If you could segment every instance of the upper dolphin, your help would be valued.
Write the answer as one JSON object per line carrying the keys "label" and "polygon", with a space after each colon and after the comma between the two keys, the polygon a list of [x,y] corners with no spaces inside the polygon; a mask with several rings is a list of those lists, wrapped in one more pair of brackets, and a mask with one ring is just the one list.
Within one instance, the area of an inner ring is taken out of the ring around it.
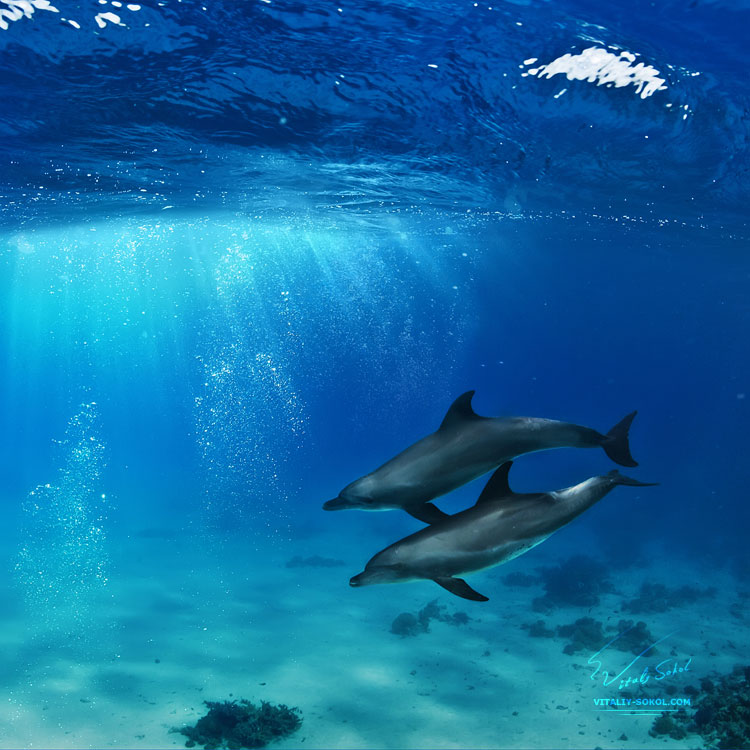
{"label": "upper dolphin", "polygon": [[350,580],[350,585],[355,587],[381,583],[392,583],[420,579],[432,580],[459,597],[477,601],[487,601],[486,597],[472,589],[459,575],[487,568],[510,560],[526,552],[599,501],[618,485],[651,486],[621,475],[616,469],[603,476],[593,477],[573,487],[548,493],[528,494],[513,493],[507,479],[512,462],[507,462],[494,473],[474,506],[427,527],[391,545],[374,556],[367,564],[364,571]]}
{"label": "upper dolphin", "polygon": [[346,486],[337,497],[322,505],[325,510],[359,509],[364,510],[381,510],[399,508],[429,524],[447,516],[429,502],[486,473],[521,454],[560,447],[602,447],[611,459],[623,466],[637,466],[630,453],[628,442],[628,429],[637,412],[633,412],[624,418],[605,435],[593,429],[569,423],[540,418],[513,417],[493,418],[481,417],[474,412],[471,403],[475,390],[463,394],[452,404],[438,430],[415,443],[377,469]]}

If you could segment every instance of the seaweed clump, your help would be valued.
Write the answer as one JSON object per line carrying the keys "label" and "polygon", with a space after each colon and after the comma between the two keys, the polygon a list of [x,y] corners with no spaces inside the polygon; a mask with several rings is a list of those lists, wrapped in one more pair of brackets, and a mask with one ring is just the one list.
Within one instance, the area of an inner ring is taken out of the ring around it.
{"label": "seaweed clump", "polygon": [[677,588],[669,588],[663,584],[644,582],[641,586],[638,597],[624,604],[623,609],[634,614],[659,613],[667,611],[675,607],[695,603],[699,598],[714,597],[716,593],[716,587],[708,587],[703,589],[687,585]]}
{"label": "seaweed clump", "polygon": [[713,744],[721,749],[750,747],[750,666],[737,666],[732,672],[716,681],[701,685],[705,692],[704,696],[699,699],[693,721],[694,730],[702,736],[707,743]]}
{"label": "seaweed clump", "polygon": [[[731,673],[714,680],[705,678],[700,683],[701,691],[700,696],[694,704],[695,711],[691,718],[686,711],[680,710],[673,715],[674,720],[680,724],[679,729],[697,733],[704,739],[706,745],[724,750],[750,747],[750,666],[737,665]],[[651,733],[660,733],[659,729],[667,726],[661,716],[654,723]]]}
{"label": "seaweed clump", "polygon": [[542,638],[551,638],[555,636],[555,631],[548,628],[544,620],[539,619],[533,623],[528,623],[522,624],[521,628],[528,631],[529,637]]}
{"label": "seaweed clump", "polygon": [[[580,651],[595,651],[601,648],[610,636],[605,634],[602,623],[589,617],[578,618],[574,623],[557,627],[557,636],[570,639],[569,643],[563,648],[563,652],[571,655]],[[609,626],[608,631],[618,630],[622,635],[612,642],[611,648],[636,655],[640,654],[656,641],[644,622],[634,623],[628,620],[620,620],[617,626]],[[657,652],[652,649],[648,652],[652,655]]]}
{"label": "seaweed clump", "polygon": [[570,638],[570,642],[563,648],[563,652],[567,654],[573,654],[579,651],[585,650],[594,651],[601,647],[605,640],[602,623],[589,617],[579,619],[573,623],[568,625],[558,626],[557,631],[558,635],[566,638]]}
{"label": "seaweed clump", "polygon": [[189,748],[202,744],[205,748],[225,748],[229,750],[239,750],[243,748],[262,748],[271,742],[279,740],[298,730],[302,722],[299,709],[262,701],[259,707],[246,700],[217,702],[205,701],[208,711],[195,725],[176,730],[188,738],[185,745]]}
{"label": "seaweed clump", "polygon": [[[620,620],[616,628],[617,632],[623,634],[612,643],[612,648],[637,655],[643,652],[657,640],[648,629],[645,622],[639,621],[634,624],[632,620]],[[658,652],[653,648],[648,651],[650,656],[654,655]]]}
{"label": "seaweed clump", "polygon": [[536,612],[549,613],[556,607],[567,606],[589,607],[599,604],[601,593],[608,593],[614,590],[610,581],[602,571],[602,565],[586,555],[579,555],[570,558],[563,563],[550,567],[541,568],[540,573],[546,594],[533,600],[532,607]]}
{"label": "seaweed clump", "polygon": [[427,628],[422,624],[414,614],[406,612],[402,612],[394,619],[391,625],[390,632],[401,637],[412,637],[418,635],[419,633],[426,632]]}
{"label": "seaweed clump", "polygon": [[436,620],[456,626],[467,625],[471,618],[464,612],[460,611],[448,614],[444,605],[438,605],[437,600],[433,600],[420,610],[416,615],[406,612],[400,613],[392,623],[390,632],[403,637],[412,637],[422,633],[429,632],[429,625],[432,620]]}
{"label": "seaweed clump", "polygon": [[653,737],[667,735],[673,739],[678,740],[683,739],[687,736],[687,732],[681,723],[684,717],[678,714],[683,714],[686,718],[687,714],[683,709],[675,713],[674,718],[667,713],[662,713],[654,722],[648,733]]}
{"label": "seaweed clump", "polygon": [[519,571],[515,571],[504,576],[502,579],[506,585],[516,587],[530,587],[539,584],[541,580],[539,576],[529,574]]}

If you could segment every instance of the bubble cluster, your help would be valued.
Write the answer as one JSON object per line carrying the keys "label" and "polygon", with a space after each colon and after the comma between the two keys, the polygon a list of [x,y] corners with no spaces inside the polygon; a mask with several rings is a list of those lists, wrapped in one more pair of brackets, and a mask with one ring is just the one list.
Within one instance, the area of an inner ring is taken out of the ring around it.
{"label": "bubble cluster", "polygon": [[293,318],[287,310],[282,296],[278,305],[268,301],[268,290],[263,288],[263,275],[257,272],[252,255],[231,247],[217,264],[214,279],[216,284],[214,305],[206,319],[202,338],[204,352],[197,357],[202,369],[202,380],[199,394],[195,399],[196,430],[205,479],[206,507],[210,523],[230,529],[240,522],[258,531],[283,532],[287,525],[285,506],[290,494],[285,467],[296,445],[303,438],[307,419],[302,402],[292,380],[287,344],[294,336]]}
{"label": "bubble cluster", "polygon": [[47,630],[75,636],[81,633],[107,583],[107,558],[104,529],[106,498],[100,487],[101,475],[105,465],[105,447],[98,435],[96,403],[83,404],[67,426],[65,438],[60,444],[62,455],[57,475],[53,482],[40,485],[30,492],[23,505],[23,541],[16,566],[16,573],[35,621]]}

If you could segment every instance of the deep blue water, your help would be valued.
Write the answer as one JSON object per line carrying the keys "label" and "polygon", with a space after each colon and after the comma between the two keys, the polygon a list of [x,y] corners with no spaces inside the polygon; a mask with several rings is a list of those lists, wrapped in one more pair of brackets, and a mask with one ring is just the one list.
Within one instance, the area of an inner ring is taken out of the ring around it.
{"label": "deep blue water", "polygon": [[[102,577],[115,580],[134,533],[165,528],[217,547],[244,538],[334,558],[330,537],[356,542],[357,554],[330,574],[339,578],[341,607],[364,594],[346,584],[380,548],[421,526],[402,512],[324,514],[323,501],[437,427],[454,398],[474,388],[479,414],[544,416],[607,430],[634,408],[632,476],[660,487],[636,492],[623,487],[549,542],[551,556],[590,550],[602,560],[648,560],[677,581],[684,560],[702,568],[701,586],[730,570],[739,588],[747,573],[750,280],[747,216],[750,124],[746,32],[750,5],[724,2],[466,2],[140,2],[129,7],[102,2],[0,3],[0,258],[0,429],[8,588],[56,620],[67,591],[79,589],[74,609],[94,595]],[[562,488],[613,468],[603,452],[565,450],[524,456],[513,465],[513,486],[528,492]],[[436,502],[451,513],[474,503],[484,479]],[[609,66],[572,79],[552,67],[582,70],[593,48]],[[153,559],[153,576],[172,554],[167,544]],[[515,570],[534,570],[534,551],[513,564]],[[426,601],[443,592],[428,582],[419,582]],[[263,567],[249,549],[242,570]]]}

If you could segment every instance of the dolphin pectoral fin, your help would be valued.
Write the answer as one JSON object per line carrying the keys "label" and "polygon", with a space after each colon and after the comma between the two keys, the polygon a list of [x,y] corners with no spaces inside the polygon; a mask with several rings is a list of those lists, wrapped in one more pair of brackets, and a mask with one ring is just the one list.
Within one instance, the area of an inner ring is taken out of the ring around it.
{"label": "dolphin pectoral fin", "polygon": [[468,420],[476,420],[485,419],[474,412],[471,403],[475,391],[471,390],[458,397],[453,403],[446,414],[440,426],[439,430],[446,429],[458,424],[466,422]]}
{"label": "dolphin pectoral fin", "polygon": [[637,411],[635,411],[625,417],[605,435],[601,444],[610,459],[623,466],[630,467],[634,467],[639,464],[631,456],[628,439],[628,431]]}
{"label": "dolphin pectoral fin", "polygon": [[462,579],[451,577],[442,577],[433,579],[436,583],[451,593],[459,597],[470,600],[483,602],[490,600],[473,589]]}
{"label": "dolphin pectoral fin", "polygon": [[510,469],[513,463],[511,460],[503,464],[496,470],[487,483],[476,502],[477,505],[485,503],[489,501],[496,500],[513,496],[514,494],[509,485],[508,477]]}
{"label": "dolphin pectoral fin", "polygon": [[450,515],[443,512],[431,503],[425,503],[413,509],[405,509],[411,516],[427,524],[434,524],[444,520],[450,518]]}

